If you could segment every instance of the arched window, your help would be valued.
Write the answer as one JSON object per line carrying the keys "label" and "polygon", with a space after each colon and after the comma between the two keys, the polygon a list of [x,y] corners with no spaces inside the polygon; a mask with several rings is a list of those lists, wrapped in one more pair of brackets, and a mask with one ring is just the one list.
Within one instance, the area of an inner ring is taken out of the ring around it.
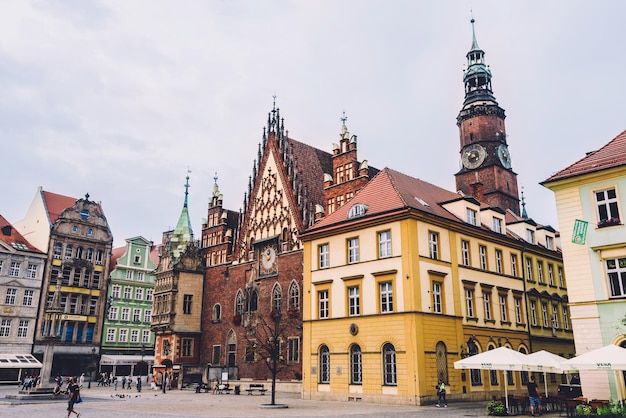
{"label": "arched window", "polygon": [[221,307],[219,304],[215,304],[213,308],[213,319],[212,317],[213,322],[220,322],[221,320]]}
{"label": "arched window", "polygon": [[93,257],[93,250],[92,248],[88,248],[86,252],[86,259],[91,261]]}
{"label": "arched window", "polygon": [[76,248],[76,258],[81,259],[83,255],[83,248],[79,246],[79,247]]}
{"label": "arched window", "polygon": [[61,259],[62,257],[62,244],[60,243],[55,243],[54,248],[54,258],[57,259]]}
{"label": "arched window", "polygon": [[294,281],[290,284],[289,293],[289,309],[292,309],[296,311],[299,311],[300,297],[300,293],[298,284]]}
{"label": "arched window", "polygon": [[320,347],[319,358],[319,383],[330,383],[330,355],[328,347],[324,345]]}
{"label": "arched window", "polygon": [[97,250],[96,252],[96,256],[95,263],[98,264],[102,264],[103,260],[103,251],[101,250]]}
{"label": "arched window", "polygon": [[[497,373],[499,373],[495,370],[490,370],[490,384],[493,386],[497,386],[498,384],[498,380]],[[495,347],[492,345],[491,344],[488,348],[488,350],[493,350]]]}
{"label": "arched window", "polygon": [[350,376],[351,380],[351,384],[359,385],[362,384],[362,353],[361,349],[359,345],[353,344],[350,349],[350,370],[351,374]]}
{"label": "arched window", "polygon": [[272,294],[272,310],[277,312],[281,312],[282,304],[282,291],[280,286],[277,282],[273,287]]}
{"label": "arched window", "polygon": [[248,307],[248,312],[254,312],[258,310],[258,294],[256,289],[250,289],[249,292],[250,298],[249,296]]}
{"label": "arched window", "polygon": [[236,297],[235,306],[235,314],[238,315],[242,315],[244,312],[244,300],[243,293],[240,289],[237,293]]}
{"label": "arched window", "polygon": [[236,367],[236,337],[235,332],[231,330],[228,335],[227,340],[227,365],[230,367]]}
{"label": "arched window", "polygon": [[65,258],[71,258],[72,256],[73,249],[72,245],[68,244],[65,249]]}
{"label": "arched window", "polygon": [[[471,369],[470,373],[471,381],[472,386],[482,385],[482,378],[480,369]],[[468,354],[471,356],[479,353],[478,347],[474,340],[470,338],[467,343],[468,349]]]}
{"label": "arched window", "polygon": [[445,343],[439,341],[436,345],[435,352],[436,350],[436,361],[437,373],[438,379],[441,379],[443,383],[448,383],[448,377],[447,354],[447,349]]}
{"label": "arched window", "polygon": [[396,354],[395,347],[390,343],[386,343],[383,347],[383,361],[384,385],[397,385],[397,375],[396,358]]}
{"label": "arched window", "polygon": [[[526,385],[528,382],[529,376],[527,371],[522,371],[520,372],[522,385]],[[527,354],[527,349],[526,351],[525,347],[520,347],[519,350],[519,352],[523,354]]]}

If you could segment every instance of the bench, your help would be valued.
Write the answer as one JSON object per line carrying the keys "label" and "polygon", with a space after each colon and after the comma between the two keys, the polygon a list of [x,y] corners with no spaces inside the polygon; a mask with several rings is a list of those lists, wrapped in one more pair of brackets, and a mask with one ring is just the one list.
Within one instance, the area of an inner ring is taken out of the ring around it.
{"label": "bench", "polygon": [[264,395],[266,391],[265,387],[264,389],[264,384],[257,384],[251,383],[253,384],[249,384],[249,386],[246,390],[248,393],[248,395],[253,395],[254,392],[260,392],[261,395]]}
{"label": "bench", "polygon": [[217,384],[214,389],[214,393],[219,394],[225,394],[223,393],[229,394],[232,390],[232,388],[230,388],[228,383],[224,384]]}

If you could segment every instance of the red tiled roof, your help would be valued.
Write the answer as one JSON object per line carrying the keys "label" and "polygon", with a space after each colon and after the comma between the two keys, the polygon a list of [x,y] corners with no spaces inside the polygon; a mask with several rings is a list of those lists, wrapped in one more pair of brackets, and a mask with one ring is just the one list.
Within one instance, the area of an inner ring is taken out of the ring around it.
{"label": "red tiled roof", "polygon": [[288,138],[289,143],[293,148],[293,155],[296,160],[298,172],[302,177],[302,183],[308,190],[309,201],[315,204],[324,205],[324,198],[323,177],[324,173],[333,174],[332,155],[313,147],[290,138]]}
{"label": "red tiled roof", "polygon": [[42,196],[49,218],[51,224],[54,224],[62,212],[67,208],[73,207],[78,199],[71,197],[45,191],[42,190]]}
{"label": "red tiled roof", "polygon": [[110,260],[109,271],[113,271],[116,267],[117,263],[117,260],[124,255],[126,248],[126,246],[121,247],[113,248],[112,251]]}
{"label": "red tiled roof", "polygon": [[[433,215],[451,220],[459,221],[456,217],[439,205],[440,202],[449,201],[459,198],[458,194],[444,189],[432,184],[385,167],[361,190],[347,203],[306,231],[312,232],[338,224],[345,225],[350,208],[356,204],[365,204],[368,208],[365,216],[368,217],[405,210],[414,210],[429,213]],[[364,218],[360,217],[353,221],[358,222]]]}
{"label": "red tiled roof", "polygon": [[0,240],[12,246],[17,249],[13,244],[20,244],[26,247],[28,251],[33,252],[44,254],[42,252],[28,242],[12,225],[7,219],[0,215]]}
{"label": "red tiled roof", "polygon": [[612,140],[601,148],[595,151],[590,153],[586,156],[568,167],[554,174],[546,180],[540,183],[542,184],[599,171],[621,166],[626,165],[626,129]]}
{"label": "red tiled roof", "polygon": [[152,262],[156,265],[160,264],[159,263],[159,253],[160,255],[159,246],[157,245],[152,245],[151,248],[150,253],[149,255]]}

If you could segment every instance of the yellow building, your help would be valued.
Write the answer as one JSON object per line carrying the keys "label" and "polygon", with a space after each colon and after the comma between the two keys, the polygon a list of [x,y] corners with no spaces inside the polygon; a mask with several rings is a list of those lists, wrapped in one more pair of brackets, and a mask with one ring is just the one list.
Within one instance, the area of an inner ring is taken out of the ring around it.
{"label": "yellow building", "polygon": [[[370,181],[350,202],[318,222],[301,237],[304,243],[303,354],[303,397],[309,399],[354,400],[417,405],[436,401],[435,385],[440,377],[449,386],[448,397],[454,399],[488,399],[503,392],[502,377],[486,371],[455,371],[451,364],[463,356],[502,346],[529,353],[534,339],[543,340],[542,334],[547,332],[563,354],[573,352],[571,336],[563,327],[556,329],[551,321],[533,326],[526,303],[545,299],[544,290],[524,278],[523,260],[529,259],[531,271],[540,261],[562,269],[557,250],[548,250],[536,241],[538,236],[555,240],[555,233],[549,228],[537,228],[531,220],[481,204],[474,198],[460,195],[386,168]],[[509,391],[524,390],[521,376],[509,375]],[[519,237],[515,230],[533,231],[534,243]],[[563,297],[559,296],[559,309],[563,308]]]}

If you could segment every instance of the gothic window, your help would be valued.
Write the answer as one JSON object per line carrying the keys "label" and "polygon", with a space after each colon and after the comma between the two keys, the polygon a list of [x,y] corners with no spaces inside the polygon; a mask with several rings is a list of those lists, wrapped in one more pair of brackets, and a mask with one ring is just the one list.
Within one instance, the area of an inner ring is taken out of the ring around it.
{"label": "gothic window", "polygon": [[258,294],[256,289],[251,289],[249,295],[250,293],[248,308],[248,312],[254,312],[258,310]]}
{"label": "gothic window", "polygon": [[281,312],[282,304],[282,291],[280,286],[277,282],[273,287],[272,294],[272,310],[277,312]]}
{"label": "gothic window", "polygon": [[221,307],[219,304],[215,304],[213,308],[212,317],[213,322],[219,322],[221,319]]}
{"label": "gothic window", "polygon": [[319,383],[326,384],[330,383],[330,355],[328,347],[324,345],[320,347],[319,362]]}
{"label": "gothic window", "polygon": [[437,374],[439,380],[440,378],[443,383],[448,382],[447,350],[446,346],[443,342],[439,341],[436,345],[435,349],[436,355],[436,360]]}
{"label": "gothic window", "polygon": [[297,283],[294,281],[290,284],[289,293],[289,309],[294,309],[295,311],[299,311],[300,297],[299,287]]}
{"label": "gothic window", "polygon": [[395,347],[390,343],[386,343],[383,347],[383,372],[384,374],[383,379],[384,385],[397,385],[397,375],[396,352]]}
{"label": "gothic window", "polygon": [[231,330],[228,335],[227,340],[227,365],[230,367],[234,367],[236,364],[236,337],[234,331]]}
{"label": "gothic window", "polygon": [[235,303],[235,314],[238,315],[242,315],[244,311],[244,300],[243,293],[240,289],[237,293]]}
{"label": "gothic window", "polygon": [[350,348],[350,379],[351,379],[350,383],[358,385],[362,384],[362,353],[361,349],[359,345],[354,344]]}

